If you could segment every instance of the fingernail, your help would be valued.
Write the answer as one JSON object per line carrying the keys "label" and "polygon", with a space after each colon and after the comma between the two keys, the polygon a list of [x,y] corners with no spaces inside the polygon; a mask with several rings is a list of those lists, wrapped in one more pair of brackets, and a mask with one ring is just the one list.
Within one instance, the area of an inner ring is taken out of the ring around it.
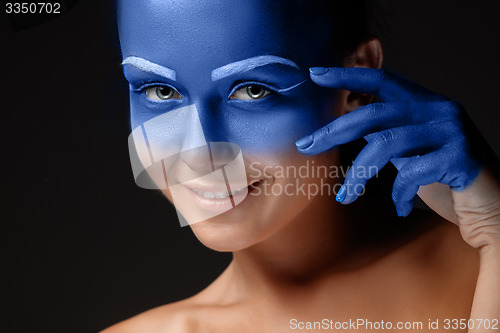
{"label": "fingernail", "polygon": [[399,209],[397,207],[396,210],[397,214],[400,218],[401,217],[403,216]]}
{"label": "fingernail", "polygon": [[346,195],[346,186],[344,185],[343,184],[339,191],[336,197],[336,201],[341,202],[345,199]]}
{"label": "fingernail", "polygon": [[328,68],[322,67],[311,67],[309,69],[312,74],[317,76],[326,74],[329,70]]}
{"label": "fingernail", "polygon": [[314,136],[310,135],[296,141],[296,146],[300,149],[305,149],[309,147],[313,144],[314,140]]}

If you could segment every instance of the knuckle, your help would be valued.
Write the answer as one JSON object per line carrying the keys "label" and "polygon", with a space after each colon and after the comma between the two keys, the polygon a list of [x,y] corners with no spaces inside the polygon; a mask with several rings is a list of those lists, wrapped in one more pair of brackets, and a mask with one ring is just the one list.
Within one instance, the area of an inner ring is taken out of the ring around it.
{"label": "knuckle", "polygon": [[384,112],[384,108],[382,103],[373,103],[368,106],[367,105],[368,113],[367,111],[368,115],[367,116],[374,119],[379,117]]}
{"label": "knuckle", "polygon": [[[418,183],[418,178],[425,170],[425,166],[420,163],[414,163],[412,164],[407,164],[405,167],[401,168],[398,174],[393,188],[392,197],[393,201],[395,202],[403,200],[408,200],[408,194]],[[418,185],[414,192],[418,191]]]}
{"label": "knuckle", "polygon": [[334,131],[334,126],[333,124],[329,124],[320,129],[320,136],[325,137],[327,137],[331,135]]}
{"label": "knuckle", "polygon": [[399,194],[396,189],[392,192],[392,193],[391,197],[393,201],[394,203],[395,201],[395,203],[399,201]]}
{"label": "knuckle", "polygon": [[372,143],[378,146],[387,146],[393,143],[395,139],[394,134],[392,130],[387,130],[380,132],[375,136]]}
{"label": "knuckle", "polygon": [[399,171],[398,176],[399,183],[403,185],[408,183],[410,178],[411,178],[412,172],[412,168],[406,167],[408,168],[403,168]]}
{"label": "knuckle", "polygon": [[[427,169],[427,165],[425,163],[415,162],[409,162],[409,163],[399,170],[397,177],[397,178],[402,185],[407,186],[412,183],[413,183],[415,179],[419,177],[419,175],[424,174],[426,169]],[[415,156],[414,160],[418,160],[420,158],[416,157]]]}
{"label": "knuckle", "polygon": [[391,195],[392,201],[396,203],[397,202],[399,201],[400,195],[402,188],[398,182],[395,182],[393,188]]}

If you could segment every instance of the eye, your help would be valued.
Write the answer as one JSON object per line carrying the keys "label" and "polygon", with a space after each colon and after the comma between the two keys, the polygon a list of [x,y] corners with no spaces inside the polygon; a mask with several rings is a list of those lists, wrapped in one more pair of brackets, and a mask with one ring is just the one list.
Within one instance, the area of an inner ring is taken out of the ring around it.
{"label": "eye", "polygon": [[268,90],[261,86],[257,85],[249,85],[236,90],[230,97],[230,99],[251,100],[257,100],[262,99],[266,97],[272,93]]}
{"label": "eye", "polygon": [[146,95],[149,99],[157,101],[176,99],[178,100],[183,98],[182,97],[175,89],[167,86],[153,86],[146,89],[145,90]]}

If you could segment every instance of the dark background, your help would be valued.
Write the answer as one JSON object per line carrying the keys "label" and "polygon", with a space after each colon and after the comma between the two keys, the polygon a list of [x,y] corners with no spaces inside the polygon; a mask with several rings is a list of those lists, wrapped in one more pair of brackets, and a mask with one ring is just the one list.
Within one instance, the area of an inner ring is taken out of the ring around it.
{"label": "dark background", "polygon": [[[65,14],[48,21],[38,17],[10,18],[4,13],[4,3],[0,15],[0,65],[3,150],[2,187],[5,206],[1,218],[2,275],[7,281],[1,298],[7,306],[6,318],[0,325],[2,332],[94,332],[147,309],[190,296],[209,284],[227,265],[231,255],[217,253],[203,247],[195,238],[189,228],[181,228],[171,205],[156,192],[139,189],[134,183],[129,163],[127,141],[129,132],[127,84],[121,75],[120,58],[112,1],[65,1]],[[497,104],[500,92],[499,1],[442,1],[428,0],[394,1],[385,0],[377,17],[383,26],[381,37],[386,49],[386,67],[412,79],[424,86],[460,101],[495,151],[500,156],[500,109]]]}

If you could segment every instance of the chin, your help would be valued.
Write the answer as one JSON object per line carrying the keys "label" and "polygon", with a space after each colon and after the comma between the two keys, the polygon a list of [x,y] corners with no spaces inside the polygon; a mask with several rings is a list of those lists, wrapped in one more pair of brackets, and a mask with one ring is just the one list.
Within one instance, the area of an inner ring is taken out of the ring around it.
{"label": "chin", "polygon": [[191,226],[193,232],[200,242],[210,249],[221,252],[234,252],[243,250],[255,244],[259,238],[258,225],[259,223],[251,218],[241,219],[234,219],[234,217],[226,216],[231,214],[223,214],[205,221],[199,222]]}
{"label": "chin", "polygon": [[[189,223],[189,219],[185,218],[198,240],[207,247],[213,250],[221,252],[232,252],[245,249],[256,243],[259,234],[259,230],[265,230],[266,219],[262,213],[266,210],[262,207],[266,205],[266,201],[269,197],[251,195],[252,190],[250,190],[248,195],[235,207],[207,219],[193,223]],[[180,212],[186,211],[197,218],[203,215],[199,213],[200,209],[194,200],[184,200],[182,207],[174,204],[170,190],[167,189],[162,191],[165,196]],[[196,212],[193,215],[192,211]]]}
{"label": "chin", "polygon": [[[294,200],[288,201],[286,197],[277,197],[266,197],[270,200],[266,204],[255,206],[249,201],[247,206],[244,201],[238,206],[220,215],[204,221],[191,225],[192,230],[200,242],[210,249],[221,252],[235,252],[244,250],[262,243],[276,235],[294,220],[308,205],[307,200]],[[288,206],[288,210],[283,208]]]}

